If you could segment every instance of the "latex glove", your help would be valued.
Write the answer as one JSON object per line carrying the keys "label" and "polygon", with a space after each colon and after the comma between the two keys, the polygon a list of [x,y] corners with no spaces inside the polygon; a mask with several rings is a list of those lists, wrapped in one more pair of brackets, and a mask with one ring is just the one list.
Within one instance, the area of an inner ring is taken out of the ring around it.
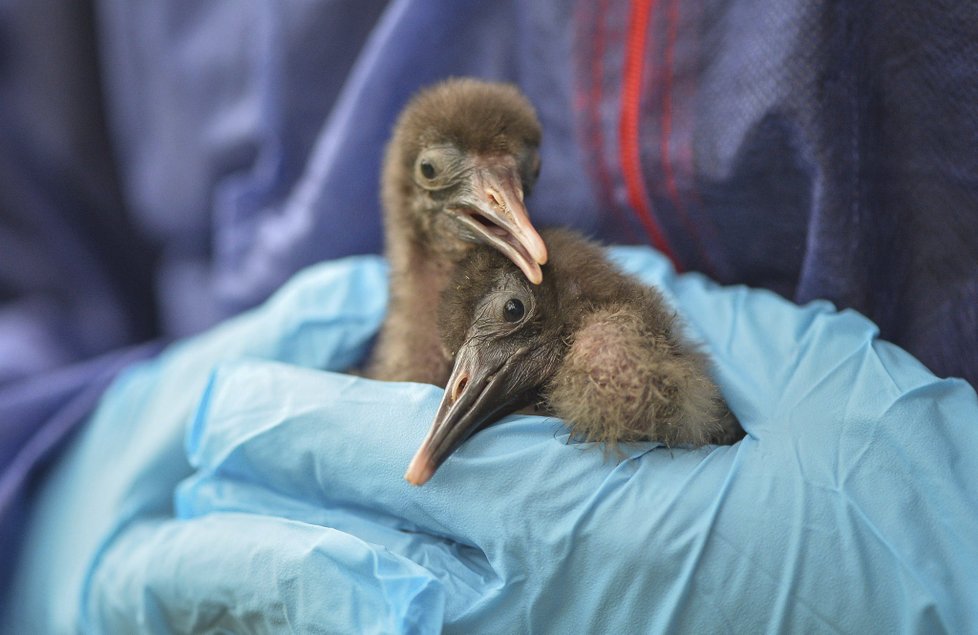
{"label": "latex glove", "polygon": [[[381,321],[386,305],[386,265],[377,257],[363,257],[322,264],[300,273],[263,305],[197,337],[176,344],[154,360],[138,364],[117,379],[83,429],[38,490],[19,567],[7,598],[0,601],[4,632],[64,632],[109,630],[107,624],[85,617],[83,591],[91,600],[94,615],[100,615],[102,603],[118,605],[108,589],[86,583],[98,578],[104,555],[131,543],[126,538],[130,531],[139,531],[148,540],[147,531],[159,527],[158,545],[172,534],[173,498],[178,483],[193,472],[184,452],[185,432],[216,365],[228,359],[265,358],[311,367],[345,370],[361,358]],[[180,561],[177,553],[166,549],[153,564],[166,560]],[[133,616],[151,621],[153,616],[132,607]],[[126,577],[139,590],[147,582]],[[238,552],[238,545],[225,544],[229,555]],[[207,597],[201,592],[196,596],[203,605]],[[135,559],[134,572],[142,565]],[[188,561],[201,554],[188,554]]]}
{"label": "latex glove", "polygon": [[[978,530],[978,472],[971,461],[954,461],[961,447],[978,447],[975,393],[962,381],[939,381],[898,348],[875,340],[876,327],[854,312],[837,313],[825,302],[798,308],[767,292],[717,288],[697,276],[674,277],[664,261],[646,250],[620,250],[624,263],[665,288],[717,359],[721,384],[750,436],[736,446],[683,451],[633,444],[624,462],[608,461],[598,448],[569,444],[566,430],[554,419],[515,416],[477,435],[423,488],[412,488],[401,478],[436,409],[442,391],[430,386],[385,383],[267,363],[233,363],[217,370],[188,436],[188,452],[198,471],[179,491],[178,513],[188,519],[242,513],[268,515],[340,530],[429,571],[442,592],[390,600],[401,613],[443,616],[446,630],[460,632],[590,632],[820,630],[967,630],[976,624],[972,598],[978,551],[967,538]],[[349,587],[373,580],[369,568],[347,570]],[[306,612],[302,597],[286,600]]]}
{"label": "latex glove", "polygon": [[[772,295],[714,289],[699,297],[704,314],[727,317],[710,299],[718,294],[738,305],[738,318],[718,339],[755,351],[750,364],[720,365],[750,391],[730,393],[750,436],[736,446],[681,450],[632,445],[624,462],[606,461],[598,448],[571,444],[559,421],[537,417],[513,417],[476,435],[421,489],[404,483],[402,474],[438,405],[440,389],[412,384],[391,384],[267,363],[238,363],[219,369],[189,435],[188,449],[199,472],[180,489],[178,511],[186,519],[249,512],[337,528],[426,567],[444,587],[446,630],[461,632],[614,632],[905,631],[968,630],[975,626],[978,550],[970,539],[978,529],[978,473],[972,460],[956,461],[962,447],[978,447],[975,393],[963,381],[938,381],[899,349],[873,340],[874,327],[855,313],[836,314],[825,304],[798,310]],[[424,614],[437,613],[443,599],[432,594],[415,602]],[[688,301],[706,290],[695,280],[676,289]],[[350,586],[370,578],[369,570],[349,571]],[[752,393],[762,394],[768,405],[754,403]]]}
{"label": "latex glove", "polygon": [[[122,456],[130,506],[99,504],[98,523],[82,514],[82,533],[99,533],[101,548],[86,575],[87,628],[157,630],[207,624],[232,628],[320,624],[324,630],[438,631],[970,630],[978,623],[972,599],[978,593],[978,472],[968,450],[978,447],[978,403],[970,386],[959,380],[938,381],[902,350],[875,340],[875,326],[853,312],[836,313],[825,303],[799,308],[767,292],[717,288],[695,275],[675,277],[663,258],[644,249],[615,252],[632,269],[661,286],[717,361],[718,380],[749,436],[736,446],[685,451],[638,444],[617,464],[594,447],[568,444],[566,432],[557,420],[515,416],[476,435],[423,488],[412,488],[400,478],[438,406],[440,388],[388,384],[274,363],[241,361],[221,364],[205,390],[189,374],[213,367],[216,357],[194,354],[205,339],[186,347],[184,365],[171,358],[147,372],[145,390],[133,393],[133,383],[109,397],[94,422],[116,435],[128,425],[150,429],[159,419],[170,420],[163,400],[147,411],[159,387],[175,408],[203,395],[193,416],[186,448],[197,471],[177,491],[178,520],[159,498],[172,493],[177,474],[156,472],[146,458],[158,456],[140,436],[127,443],[145,469],[127,455],[105,454],[111,440],[85,442],[101,466],[71,456],[63,477],[84,484],[60,491],[53,486],[46,497],[53,507],[92,488],[97,470],[112,456]],[[234,331],[236,337],[276,340],[287,332],[293,348],[317,329],[281,328],[273,319],[264,330]],[[330,310],[349,311],[350,300],[382,290],[383,276],[360,278]],[[53,542],[75,536],[53,515],[40,534]],[[366,334],[332,338],[329,344],[348,354],[360,351]]]}

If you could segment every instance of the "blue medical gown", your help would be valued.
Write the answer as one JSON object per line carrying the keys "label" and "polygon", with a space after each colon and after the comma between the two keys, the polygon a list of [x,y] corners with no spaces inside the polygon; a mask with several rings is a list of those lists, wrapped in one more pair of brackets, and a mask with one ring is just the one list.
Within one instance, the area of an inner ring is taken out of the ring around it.
{"label": "blue medical gown", "polygon": [[628,445],[621,460],[569,439],[567,429],[553,417],[511,416],[471,438],[423,488],[410,487],[401,477],[436,410],[442,390],[430,385],[377,382],[342,372],[361,360],[385,310],[386,269],[380,258],[360,257],[318,265],[300,274],[262,306],[126,371],[110,388],[89,422],[40,490],[4,624],[11,631],[165,632],[190,630],[340,632],[822,632],[969,632],[978,628],[978,462],[978,399],[964,380],[938,379],[902,349],[877,338],[877,328],[861,315],[820,302],[799,307],[767,291],[717,286],[698,274],[676,275],[666,259],[648,248],[616,248],[614,258],[665,293],[715,360],[717,379],[748,435],[736,445],[672,450],[652,444]]}

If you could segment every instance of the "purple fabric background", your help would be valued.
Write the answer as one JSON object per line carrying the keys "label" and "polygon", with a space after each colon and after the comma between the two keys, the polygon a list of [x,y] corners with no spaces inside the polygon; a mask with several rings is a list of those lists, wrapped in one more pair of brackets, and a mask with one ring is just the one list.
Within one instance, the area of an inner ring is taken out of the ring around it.
{"label": "purple fabric background", "polygon": [[317,261],[381,248],[377,177],[384,142],[396,113],[417,87],[449,75],[468,74],[517,82],[538,107],[545,131],[542,178],[529,204],[537,225],[571,225],[610,242],[650,242],[672,256],[680,269],[702,271],[720,281],[768,287],[800,303],[823,297],[866,314],[880,325],[882,336],[910,350],[938,375],[978,378],[978,5],[900,0],[882,4],[795,0],[547,0],[529,3],[432,0],[277,2],[8,0],[0,4],[0,471],[0,570],[8,570],[31,480],[50,452],[85,416],[119,367],[156,349],[138,345],[192,334],[261,301],[296,270]]}

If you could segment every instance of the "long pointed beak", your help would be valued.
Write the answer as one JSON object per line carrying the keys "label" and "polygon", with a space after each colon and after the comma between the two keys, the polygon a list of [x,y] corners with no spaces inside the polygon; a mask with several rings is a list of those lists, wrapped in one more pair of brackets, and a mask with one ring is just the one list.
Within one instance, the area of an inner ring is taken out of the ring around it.
{"label": "long pointed beak", "polygon": [[457,354],[455,365],[442,400],[429,432],[414,456],[405,474],[405,480],[419,486],[427,482],[444,461],[475,432],[521,406],[527,399],[527,393],[513,385],[515,370],[524,353],[520,350],[514,355],[483,353],[474,345],[467,345]]}
{"label": "long pointed beak", "polygon": [[480,239],[498,249],[513,261],[532,284],[539,284],[542,280],[541,266],[547,262],[548,254],[544,242],[530,221],[528,212],[523,200],[523,192],[519,175],[515,167],[499,163],[487,162],[478,163],[473,169],[471,194],[461,201],[462,207],[455,209],[458,219],[472,230]]}

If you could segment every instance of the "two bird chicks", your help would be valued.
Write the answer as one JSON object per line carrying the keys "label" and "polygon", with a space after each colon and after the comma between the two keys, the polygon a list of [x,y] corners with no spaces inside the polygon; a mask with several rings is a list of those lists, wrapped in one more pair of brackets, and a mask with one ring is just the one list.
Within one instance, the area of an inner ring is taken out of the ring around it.
{"label": "two bird chicks", "polygon": [[521,408],[531,406],[565,420],[576,438],[608,444],[635,441],[659,441],[669,446],[735,442],[743,434],[711,378],[709,360],[683,335],[681,324],[658,291],[617,270],[598,245],[567,229],[535,231],[524,203],[538,177],[541,130],[532,106],[513,86],[457,78],[437,84],[416,96],[402,112],[387,150],[382,178],[386,251],[391,267],[391,304],[366,373],[376,379],[430,382],[447,387],[434,422],[404,476],[411,484],[425,484],[448,456],[476,431]]}

